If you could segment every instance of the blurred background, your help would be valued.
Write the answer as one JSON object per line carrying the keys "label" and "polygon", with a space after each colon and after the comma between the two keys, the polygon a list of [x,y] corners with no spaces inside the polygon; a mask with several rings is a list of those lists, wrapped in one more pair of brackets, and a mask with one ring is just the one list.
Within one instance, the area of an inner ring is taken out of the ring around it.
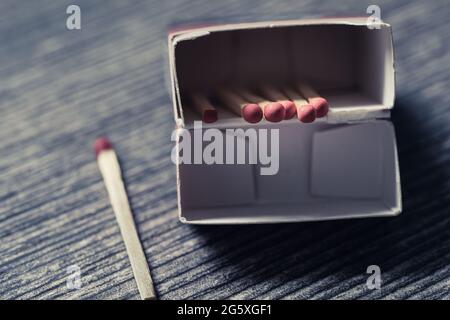
{"label": "blurred background", "polygon": [[[121,0],[71,1],[16,1],[2,0],[0,8],[0,299],[139,299],[127,255],[91,147],[93,139],[107,134],[119,154],[136,222],[160,299],[237,299],[450,299],[450,142],[449,53],[450,7],[448,1],[360,1],[288,1],[282,0],[252,1],[125,1]],[[368,5],[380,5],[382,19],[393,26],[397,76],[397,99],[393,114],[398,142],[403,194],[403,214],[395,218],[278,225],[202,227],[183,225],[178,222],[176,210],[175,168],[170,159],[170,134],[174,127],[171,102],[166,87],[166,37],[169,26],[180,22],[227,21],[304,18],[323,16],[365,16]],[[366,268],[371,264],[380,265],[383,285],[380,290],[368,290]],[[81,7],[81,30],[68,30],[66,9],[71,3]],[[82,286],[78,290],[66,287],[69,266],[79,267]]]}

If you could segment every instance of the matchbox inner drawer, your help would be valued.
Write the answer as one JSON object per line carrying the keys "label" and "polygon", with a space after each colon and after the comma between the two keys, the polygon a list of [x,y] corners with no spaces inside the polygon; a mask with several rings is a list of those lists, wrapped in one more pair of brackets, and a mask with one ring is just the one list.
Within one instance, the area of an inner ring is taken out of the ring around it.
{"label": "matchbox inner drawer", "polygon": [[[221,130],[241,128],[279,129],[279,170],[277,175],[260,175],[261,164],[177,164],[177,189],[180,220],[185,223],[206,224],[265,223],[325,220],[361,217],[393,216],[401,212],[401,191],[395,135],[392,124],[388,120],[394,103],[395,77],[391,30],[389,25],[382,23],[379,29],[367,29],[366,18],[324,19],[262,22],[215,26],[179,31],[169,36],[169,52],[171,85],[175,120],[179,129],[192,131],[194,120],[201,120],[188,106],[186,97],[193,91],[213,92],[215,87],[230,83],[236,86],[253,87],[262,82],[280,87],[302,80],[311,83],[330,103],[329,115],[311,124],[302,124],[296,118],[272,124],[264,120],[257,124],[249,124],[224,108],[219,108],[219,121],[209,124],[203,123],[203,129],[214,128]],[[252,141],[242,136],[248,146]]]}
{"label": "matchbox inner drawer", "polygon": [[[329,102],[331,108],[326,122],[341,122],[388,117],[394,102],[394,67],[392,41],[390,26],[382,24],[379,29],[370,29],[364,24],[337,22],[314,22],[288,25],[284,23],[237,25],[196,29],[190,32],[182,33],[172,38],[173,67],[175,84],[176,117],[183,119],[183,123],[188,126],[201,118],[187,105],[189,93],[198,91],[213,95],[215,88],[229,84],[246,88],[255,88],[261,83],[272,85],[282,88],[301,80],[310,84],[320,92]],[[238,124],[246,121],[219,105],[219,121],[211,126],[231,123]]]}

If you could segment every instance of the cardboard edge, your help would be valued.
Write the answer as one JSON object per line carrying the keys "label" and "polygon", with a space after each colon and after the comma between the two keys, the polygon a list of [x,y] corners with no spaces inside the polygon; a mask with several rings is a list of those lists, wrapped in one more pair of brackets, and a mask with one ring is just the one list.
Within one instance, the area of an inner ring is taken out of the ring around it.
{"label": "cardboard edge", "polygon": [[392,141],[394,150],[393,151],[394,162],[395,168],[394,167],[395,175],[395,197],[396,201],[395,206],[391,207],[386,205],[386,208],[390,211],[392,216],[397,216],[402,213],[402,196],[401,185],[400,170],[398,152],[397,140],[396,136],[395,127],[393,123],[388,119],[386,119],[383,121],[386,126],[388,126],[392,133]]}
{"label": "cardboard edge", "polygon": [[[283,20],[265,21],[242,23],[232,23],[195,27],[177,31],[170,34],[169,37],[176,38],[183,36],[184,40],[190,40],[189,38],[195,39],[199,36],[214,32],[238,30],[249,29],[270,28],[291,26],[312,25],[343,25],[366,26],[368,17],[344,17],[342,18],[319,18],[307,19]],[[383,28],[391,28],[391,25],[383,21],[381,21],[379,25]]]}
{"label": "cardboard edge", "polygon": [[255,224],[275,224],[290,223],[307,222],[328,221],[332,221],[354,219],[377,218],[386,218],[398,216],[398,212],[387,210],[384,212],[375,214],[367,215],[362,214],[360,215],[353,215],[345,216],[309,218],[301,217],[295,217],[283,219],[277,219],[272,217],[262,218],[254,218],[250,219],[246,218],[238,219],[210,219],[192,220],[188,220],[182,216],[179,217],[179,221],[184,224],[193,225],[237,225],[248,224],[246,225]]}
{"label": "cardboard edge", "polygon": [[393,124],[389,122],[392,127],[392,129],[394,132],[393,136],[394,148],[395,166],[395,170],[396,178],[395,176],[396,186],[396,198],[397,202],[395,207],[391,209],[394,215],[396,216],[402,213],[403,207],[402,198],[401,181],[400,170],[398,152],[397,140],[395,132],[395,128]]}
{"label": "cardboard edge", "polygon": [[396,91],[396,78],[395,57],[395,49],[393,37],[393,31],[392,26],[388,25],[389,32],[390,34],[389,38],[390,38],[389,48],[390,54],[389,56],[390,62],[388,61],[391,75],[392,75],[392,84],[391,86],[392,90],[389,102],[387,104],[388,110],[393,109],[394,105],[395,105]]}
{"label": "cardboard edge", "polygon": [[[182,128],[177,128],[175,131],[176,142],[175,140],[176,145],[175,148],[176,152],[176,161],[175,165],[176,169],[176,181],[177,201],[178,216],[180,220],[181,221],[183,213],[182,211],[181,198],[181,189],[180,168],[180,152],[179,146],[180,130],[185,130]],[[173,155],[170,156],[173,157]]]}
{"label": "cardboard edge", "polygon": [[177,77],[175,70],[175,57],[174,53],[175,51],[175,47],[172,42],[173,37],[168,36],[168,43],[169,65],[170,78],[172,102],[174,120],[178,128],[179,125],[179,119],[183,119],[182,115],[181,104],[179,107],[179,97]]}

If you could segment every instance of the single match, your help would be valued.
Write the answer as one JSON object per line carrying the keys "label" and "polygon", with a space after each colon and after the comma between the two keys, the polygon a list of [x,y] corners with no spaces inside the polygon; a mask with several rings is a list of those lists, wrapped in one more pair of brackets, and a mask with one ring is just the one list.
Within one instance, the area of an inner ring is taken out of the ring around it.
{"label": "single match", "polygon": [[122,237],[123,238],[140,295],[143,300],[151,300],[156,299],[156,296],[147,261],[138,236],[122,177],[120,166],[115,152],[109,140],[105,138],[98,138],[94,144],[94,150],[97,158],[97,162],[105,184],[114,213],[118,222]]}
{"label": "single match", "polygon": [[216,91],[217,95],[224,105],[224,106],[237,115],[243,117],[246,122],[253,123],[257,123],[261,121],[263,117],[263,112],[261,108],[258,104],[250,102],[235,92],[229,89],[220,88]]}
{"label": "single match", "polygon": [[316,117],[316,109],[304,98],[301,95],[291,88],[285,88],[285,93],[295,104],[297,108],[297,116],[300,121],[304,123],[310,123],[315,121]]}
{"label": "single match", "polygon": [[303,96],[303,97],[307,99],[309,103],[313,106],[316,111],[316,114],[318,118],[325,117],[327,114],[329,109],[329,105],[327,100],[319,95],[311,86],[305,83],[301,83],[298,85],[298,89]]}
{"label": "single match", "polygon": [[194,109],[201,117],[203,122],[206,123],[213,123],[217,121],[218,119],[218,113],[216,109],[211,103],[207,96],[203,94],[199,93],[196,93],[191,95],[191,102]]}
{"label": "single match", "polygon": [[262,85],[264,86],[261,86],[261,93],[267,98],[273,101],[277,101],[278,102],[284,107],[285,111],[285,118],[283,119],[287,120],[292,119],[296,114],[296,106],[294,102],[292,101],[287,97],[280,91],[274,87],[266,85]]}

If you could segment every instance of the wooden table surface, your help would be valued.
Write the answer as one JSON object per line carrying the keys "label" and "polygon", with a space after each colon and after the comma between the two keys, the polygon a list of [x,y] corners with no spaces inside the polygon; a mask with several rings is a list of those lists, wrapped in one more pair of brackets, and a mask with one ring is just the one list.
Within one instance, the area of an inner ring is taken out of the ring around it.
{"label": "wooden table surface", "polygon": [[[397,100],[393,115],[398,141],[403,194],[403,214],[395,218],[369,219],[296,224],[250,226],[188,226],[178,222],[176,210],[175,169],[170,159],[170,134],[174,127],[171,104],[165,83],[166,30],[174,21],[195,21],[234,15],[236,22],[250,19],[364,15],[371,1],[274,1],[187,1],[176,0],[162,1],[7,1],[0,3],[0,299],[139,299],[129,262],[91,147],[93,140],[100,135],[110,136],[120,157],[138,229],[159,297],[163,299],[224,298],[271,299],[407,299],[450,299],[450,287],[450,77],[450,7],[448,1],[376,1],[381,7],[382,18],[393,26],[396,54],[397,82]],[[73,2],[81,6],[81,31],[66,30],[66,7]],[[381,290],[368,290],[366,268],[372,264],[380,265],[382,273]],[[79,266],[82,288],[70,290],[67,284],[69,266]]]}

